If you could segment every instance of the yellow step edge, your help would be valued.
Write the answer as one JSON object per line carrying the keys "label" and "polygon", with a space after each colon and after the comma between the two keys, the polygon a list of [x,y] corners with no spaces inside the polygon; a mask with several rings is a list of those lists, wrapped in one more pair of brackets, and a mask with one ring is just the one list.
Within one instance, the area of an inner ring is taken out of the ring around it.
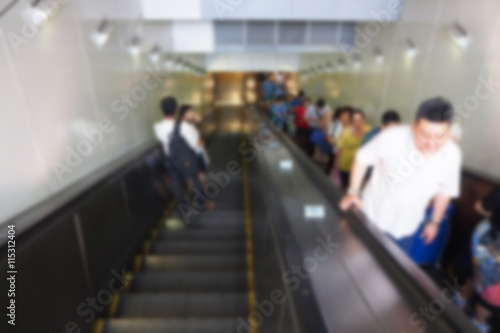
{"label": "yellow step edge", "polygon": [[94,327],[92,331],[94,333],[102,333],[104,326],[104,319],[97,319],[94,325]]}
{"label": "yellow step edge", "polygon": [[110,305],[109,316],[111,318],[115,317],[119,302],[120,296],[120,294],[118,293],[114,293],[113,296],[112,301]]}
{"label": "yellow step edge", "polygon": [[140,271],[142,264],[142,260],[143,256],[141,255],[136,255],[135,259],[134,260],[134,272],[136,272],[136,273]]}

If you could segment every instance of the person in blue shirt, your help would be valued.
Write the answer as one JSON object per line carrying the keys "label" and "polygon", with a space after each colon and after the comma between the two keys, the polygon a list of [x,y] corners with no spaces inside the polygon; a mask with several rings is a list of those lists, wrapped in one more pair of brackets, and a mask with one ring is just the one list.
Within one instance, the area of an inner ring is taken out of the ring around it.
{"label": "person in blue shirt", "polygon": [[287,106],[285,102],[285,97],[282,95],[280,95],[275,98],[275,102],[271,105],[270,114],[271,120],[275,126],[281,129],[285,132],[287,132],[288,128],[287,124],[288,110]]}
{"label": "person in blue shirt", "polygon": [[264,101],[267,103],[272,102],[272,101],[274,98],[275,88],[275,84],[273,83],[272,76],[273,75],[269,74],[263,84]]}
{"label": "person in blue shirt", "polygon": [[304,104],[305,94],[303,90],[300,90],[297,96],[295,96],[291,102],[290,106],[292,110],[290,110],[294,112],[297,110],[295,110],[298,106],[302,106]]}

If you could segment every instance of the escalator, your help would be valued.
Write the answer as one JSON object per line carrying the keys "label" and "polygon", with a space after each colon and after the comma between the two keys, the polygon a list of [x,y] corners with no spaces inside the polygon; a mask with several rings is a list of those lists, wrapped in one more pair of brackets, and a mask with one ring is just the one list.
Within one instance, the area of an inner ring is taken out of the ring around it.
{"label": "escalator", "polygon": [[[139,332],[158,333],[162,332],[185,333],[236,332],[239,322],[247,319],[251,309],[253,290],[252,254],[251,233],[249,214],[244,214],[249,202],[244,200],[246,172],[231,176],[229,183],[214,197],[215,209],[209,212],[203,212],[192,218],[188,224],[175,227],[163,221],[157,229],[153,231],[151,240],[146,242],[143,254],[136,257],[133,277],[125,292],[115,298],[110,306],[109,318],[97,321],[94,332],[99,333],[132,333]],[[212,138],[208,150],[212,160],[211,170],[224,170],[228,161],[242,161],[237,149],[241,139],[241,133],[215,133]],[[175,218],[176,214],[170,212],[169,218]],[[211,180],[208,174],[207,183]]]}

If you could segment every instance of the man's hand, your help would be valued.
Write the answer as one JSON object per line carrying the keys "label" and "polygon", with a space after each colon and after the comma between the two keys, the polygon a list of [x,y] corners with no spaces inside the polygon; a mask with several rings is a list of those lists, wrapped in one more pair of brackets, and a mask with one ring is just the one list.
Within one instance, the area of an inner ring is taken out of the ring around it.
{"label": "man's hand", "polygon": [[362,203],[358,195],[353,194],[349,194],[349,195],[344,196],[341,200],[339,204],[341,210],[345,211],[349,209],[360,209],[362,205]]}
{"label": "man's hand", "polygon": [[438,234],[440,225],[435,223],[428,223],[424,228],[424,229],[420,237],[424,240],[424,244],[429,244],[433,242]]}

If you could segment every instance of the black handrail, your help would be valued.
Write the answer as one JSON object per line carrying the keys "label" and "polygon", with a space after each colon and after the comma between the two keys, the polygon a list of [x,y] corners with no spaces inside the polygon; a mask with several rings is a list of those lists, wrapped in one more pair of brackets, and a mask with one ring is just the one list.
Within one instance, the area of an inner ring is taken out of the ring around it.
{"label": "black handrail", "polygon": [[[2,223],[0,227],[0,233],[4,232],[8,225],[16,225],[16,236],[20,237],[44,220],[70,204],[77,201],[86,195],[122,176],[135,166],[136,162],[140,162],[143,158],[154,150],[159,148],[159,143],[151,141],[136,148],[127,154],[98,169],[91,174],[77,181],[53,196],[52,196]],[[5,247],[8,239],[0,239],[0,250]]]}

